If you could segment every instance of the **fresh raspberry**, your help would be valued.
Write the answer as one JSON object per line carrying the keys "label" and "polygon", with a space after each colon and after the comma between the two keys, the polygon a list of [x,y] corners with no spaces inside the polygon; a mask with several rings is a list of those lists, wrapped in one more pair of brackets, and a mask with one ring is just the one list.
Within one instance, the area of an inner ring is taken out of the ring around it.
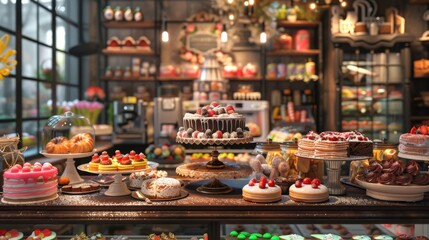
{"label": "fresh raspberry", "polygon": [[320,185],[321,183],[321,182],[318,178],[314,178],[311,182],[311,184],[313,184]]}
{"label": "fresh raspberry", "polygon": [[302,181],[298,180],[296,180],[295,185],[296,188],[301,188],[302,186]]}
{"label": "fresh raspberry", "polygon": [[272,179],[271,178],[268,182],[268,186],[271,187],[275,187],[275,181]]}
{"label": "fresh raspberry", "polygon": [[304,178],[303,183],[306,184],[311,184],[312,181],[311,178]]}

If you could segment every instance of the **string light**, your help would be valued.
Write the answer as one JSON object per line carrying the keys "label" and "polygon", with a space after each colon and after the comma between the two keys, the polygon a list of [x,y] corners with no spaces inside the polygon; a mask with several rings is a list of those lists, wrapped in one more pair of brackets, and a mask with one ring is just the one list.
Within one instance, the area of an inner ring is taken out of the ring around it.
{"label": "string light", "polygon": [[313,2],[309,4],[309,8],[312,10],[315,10],[317,8],[317,4]]}
{"label": "string light", "polygon": [[228,40],[228,35],[226,31],[226,24],[223,24],[222,29],[221,35],[220,38],[221,36],[221,41],[222,43],[226,43]]}
{"label": "string light", "polygon": [[262,22],[261,25],[260,41],[260,43],[265,44],[267,41],[267,35],[265,31],[265,22]]}
{"label": "string light", "polygon": [[169,42],[169,34],[167,30],[167,25],[165,17],[163,17],[162,22],[162,31],[163,29],[161,36],[161,41],[165,43],[168,42]]}
{"label": "string light", "polygon": [[235,1],[231,0],[227,0],[228,5],[229,4],[231,4]]}
{"label": "string light", "polygon": [[343,6],[343,8],[347,6],[347,2],[346,1],[342,1],[340,4],[342,8]]}
{"label": "string light", "polygon": [[231,13],[231,15],[230,13],[228,17],[230,21],[234,21],[235,17],[234,14]]}
{"label": "string light", "polygon": [[250,6],[253,6],[255,2],[254,0],[249,0],[248,3]]}

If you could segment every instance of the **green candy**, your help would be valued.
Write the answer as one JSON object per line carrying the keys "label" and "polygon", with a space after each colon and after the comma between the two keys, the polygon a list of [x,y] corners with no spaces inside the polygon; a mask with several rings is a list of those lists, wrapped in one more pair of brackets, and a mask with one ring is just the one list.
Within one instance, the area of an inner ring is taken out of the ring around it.
{"label": "green candy", "polygon": [[270,239],[271,238],[271,234],[267,232],[268,233],[263,234],[263,238],[266,239]]}
{"label": "green candy", "polygon": [[249,240],[256,240],[259,238],[255,235],[251,235],[249,238]]}
{"label": "green candy", "polygon": [[231,231],[229,235],[233,237],[234,237],[238,236],[238,232],[234,230],[232,231]]}
{"label": "green candy", "polygon": [[259,233],[255,233],[251,234],[254,235],[259,238],[261,238],[263,235]]}
{"label": "green candy", "polygon": [[242,234],[246,236],[246,237],[250,237],[248,236],[252,235],[248,232],[244,231],[239,233]]}
{"label": "green candy", "polygon": [[246,239],[246,236],[244,234],[240,233],[237,237],[237,238],[242,240]]}
{"label": "green candy", "polygon": [[279,237],[277,236],[272,236],[270,240],[279,240]]}

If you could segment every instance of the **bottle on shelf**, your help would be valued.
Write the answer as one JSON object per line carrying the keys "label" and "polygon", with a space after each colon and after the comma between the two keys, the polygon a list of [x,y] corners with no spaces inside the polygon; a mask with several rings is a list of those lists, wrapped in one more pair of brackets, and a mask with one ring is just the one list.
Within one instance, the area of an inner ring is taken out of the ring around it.
{"label": "bottle on shelf", "polygon": [[114,11],[111,6],[106,6],[103,12],[105,20],[110,21],[114,19]]}
{"label": "bottle on shelf", "polygon": [[124,17],[124,15],[123,11],[120,6],[117,6],[114,13],[114,17],[115,21],[122,21]]}
{"label": "bottle on shelf", "polygon": [[143,13],[140,8],[141,7],[136,7],[134,10],[134,20],[137,21],[144,21],[144,17]]}
{"label": "bottle on shelf", "polygon": [[305,72],[307,76],[314,75],[316,75],[316,68],[315,63],[310,57],[307,62],[305,64]]}
{"label": "bottle on shelf", "polygon": [[133,9],[132,11],[131,7],[127,6],[124,13],[124,19],[127,21],[133,21],[134,16]]}

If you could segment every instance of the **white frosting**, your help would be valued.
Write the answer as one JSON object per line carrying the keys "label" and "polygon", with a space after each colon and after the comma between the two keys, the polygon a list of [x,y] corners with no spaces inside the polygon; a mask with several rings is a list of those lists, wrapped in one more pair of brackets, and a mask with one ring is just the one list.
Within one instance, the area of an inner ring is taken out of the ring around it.
{"label": "white frosting", "polygon": [[265,188],[260,188],[258,183],[254,183],[256,184],[253,186],[245,185],[242,190],[243,195],[243,199],[256,202],[270,202],[279,201],[281,198],[281,189],[280,187],[276,185],[273,187],[269,187],[267,184]]}
{"label": "white frosting", "polygon": [[180,182],[178,180],[171,178],[161,177],[163,178],[151,179],[147,180],[142,183],[141,192],[146,196],[153,198],[162,199],[166,199],[180,196],[181,186]]}
{"label": "white frosting", "polygon": [[320,202],[327,201],[329,197],[329,193],[327,187],[324,185],[319,185],[318,188],[314,188],[309,184],[304,184],[303,182],[302,187],[298,188],[297,188],[294,183],[289,189],[289,195],[291,199],[304,202]]}
{"label": "white frosting", "polygon": [[167,177],[168,173],[166,171],[158,170],[152,170],[148,172],[144,171],[132,173],[129,178],[129,185],[136,188],[141,187],[143,182],[144,181],[148,179],[154,178]]}

